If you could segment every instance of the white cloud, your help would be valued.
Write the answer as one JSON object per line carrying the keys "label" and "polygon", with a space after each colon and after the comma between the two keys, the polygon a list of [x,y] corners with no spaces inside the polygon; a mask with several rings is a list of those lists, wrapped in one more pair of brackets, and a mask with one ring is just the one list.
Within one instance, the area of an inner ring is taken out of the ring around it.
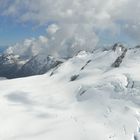
{"label": "white cloud", "polygon": [[[136,22],[140,23],[140,16],[139,18],[140,10],[140,1],[138,0],[105,0],[73,0],[28,0],[24,1],[18,0],[13,0],[12,3],[10,1],[9,3],[3,12],[3,14],[15,16],[19,18],[19,20],[26,22],[27,21],[35,21],[41,24],[44,24],[50,21],[56,21],[61,24],[85,24],[89,23],[96,27],[101,28],[110,28],[110,26],[114,28],[115,24],[117,26],[119,20],[123,20],[124,22],[128,22],[128,24],[133,24],[131,23]],[[3,4],[10,0],[4,0]]]}
{"label": "white cloud", "polygon": [[21,55],[19,56],[27,58],[37,55],[39,53],[44,53],[42,52],[47,51],[47,45],[48,41],[47,37],[43,36],[39,36],[38,38],[34,38],[26,39],[22,42],[17,43],[14,45],[10,47],[6,50],[6,52],[11,53],[18,55]]}
{"label": "white cloud", "polygon": [[48,33],[48,34],[52,34],[51,35],[55,33],[59,30],[59,26],[56,24],[51,24],[51,26],[50,24],[46,30]]}
{"label": "white cloud", "polygon": [[59,54],[64,57],[70,57],[72,56],[81,50],[91,51],[96,45],[98,41],[98,38],[93,30],[91,25],[87,24],[81,24],[83,25],[77,24],[73,24],[67,25],[69,24],[60,25],[64,28],[59,29],[54,35],[53,33],[52,39],[50,36],[49,40],[48,45],[51,51],[50,53],[54,54],[57,53],[56,55]]}
{"label": "white cloud", "polygon": [[[68,46],[75,51],[78,46],[79,49],[84,47],[87,51],[88,50],[95,47],[99,39],[95,31],[101,31],[108,30],[114,34],[119,33],[128,36],[128,35],[132,38],[138,38],[140,34],[140,1],[138,0],[28,0],[24,1],[18,0],[13,0],[12,3],[10,2],[3,11],[2,14],[14,17],[22,22],[31,21],[37,24],[44,25],[49,22],[56,23],[49,26],[48,31],[49,34],[54,37],[50,37],[48,42],[50,46],[56,50],[60,50],[60,48],[66,47],[62,50],[67,50]],[[8,0],[5,0],[5,4]]]}

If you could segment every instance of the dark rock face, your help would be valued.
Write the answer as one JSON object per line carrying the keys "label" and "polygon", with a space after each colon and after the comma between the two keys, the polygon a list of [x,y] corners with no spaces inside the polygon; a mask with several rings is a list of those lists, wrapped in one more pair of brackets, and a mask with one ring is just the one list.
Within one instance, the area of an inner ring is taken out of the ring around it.
{"label": "dark rock face", "polygon": [[119,67],[123,60],[126,54],[127,50],[126,47],[123,52],[115,61],[112,65],[112,67]]}
{"label": "dark rock face", "polygon": [[35,56],[28,61],[23,63],[19,63],[23,60],[21,60],[12,54],[4,54],[0,56],[0,77],[5,77],[9,79],[23,77],[35,75],[42,74],[46,73],[46,72],[55,67],[61,63],[62,63],[61,61],[57,60],[54,58],[50,56],[48,56],[44,54],[40,54],[36,56]]}
{"label": "dark rock face", "polygon": [[125,51],[126,48],[121,44],[117,43],[115,43],[112,48],[113,52],[114,50],[115,52],[118,47],[121,48],[122,51]]}
{"label": "dark rock face", "polygon": [[73,75],[72,77],[71,75],[70,81],[74,81],[80,76],[78,75]]}
{"label": "dark rock face", "polygon": [[16,58],[13,54],[4,54],[0,56],[0,65],[13,64],[17,63],[18,60]]}
{"label": "dark rock face", "polygon": [[32,75],[43,74],[50,70],[51,69],[55,67],[59,64],[63,62],[57,60],[54,58],[50,56],[44,55],[46,54],[40,54],[42,55],[38,55],[34,57],[30,60],[24,65],[22,67],[19,71],[18,74],[20,77],[30,76]]}
{"label": "dark rock face", "polygon": [[139,49],[140,47],[140,45],[137,45],[135,48]]}
{"label": "dark rock face", "polygon": [[2,68],[0,65],[0,77],[5,77],[9,79],[14,78],[18,77],[17,76],[16,74],[18,70],[18,66],[16,65],[11,64],[7,65],[3,65]]}
{"label": "dark rock face", "polygon": [[19,66],[18,62],[18,58],[17,58],[12,54],[4,54],[0,56],[0,77],[13,78],[17,77],[16,76],[16,74],[20,66]]}
{"label": "dark rock face", "polygon": [[83,70],[84,70],[84,69],[91,61],[92,60],[88,60],[85,65],[80,69]]}

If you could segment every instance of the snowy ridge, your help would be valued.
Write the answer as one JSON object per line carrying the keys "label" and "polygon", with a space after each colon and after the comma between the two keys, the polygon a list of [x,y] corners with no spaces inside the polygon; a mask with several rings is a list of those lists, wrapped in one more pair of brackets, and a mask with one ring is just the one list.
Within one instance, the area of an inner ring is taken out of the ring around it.
{"label": "snowy ridge", "polygon": [[23,67],[19,70],[18,75],[23,77],[28,76],[40,74],[43,74],[53,68],[62,63],[63,62],[58,59],[55,59],[55,58],[51,56],[47,56],[46,54],[40,54],[35,56],[22,66]]}
{"label": "snowy ridge", "polygon": [[[93,53],[81,52],[77,55],[51,70],[47,74],[25,78],[9,80],[4,80],[0,81],[0,88],[1,92],[0,96],[1,100],[0,105],[0,120],[1,126],[0,135],[0,139],[5,140],[59,140],[57,139],[66,140],[140,140],[140,77],[139,73],[140,69],[140,51],[139,47],[134,49],[128,49],[122,62],[118,68],[112,67],[112,65],[118,57],[124,52],[119,50],[121,49],[104,51],[98,50],[94,51]],[[72,77],[74,77],[72,81]]]}
{"label": "snowy ridge", "polygon": [[34,56],[29,59],[27,59],[23,58],[19,55],[5,53],[0,56],[0,68],[1,66],[0,73],[0,77],[5,77],[9,79],[23,77],[34,75],[44,74],[45,73],[51,69],[62,63],[64,61],[63,59],[55,58],[44,53],[39,53],[39,54]]}

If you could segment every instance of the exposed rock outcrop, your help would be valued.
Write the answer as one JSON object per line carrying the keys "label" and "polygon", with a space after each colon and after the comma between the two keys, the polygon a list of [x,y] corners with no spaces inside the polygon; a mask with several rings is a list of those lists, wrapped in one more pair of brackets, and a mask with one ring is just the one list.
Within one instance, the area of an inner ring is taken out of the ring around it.
{"label": "exposed rock outcrop", "polygon": [[127,52],[127,47],[126,49],[123,45],[119,44],[120,45],[116,44],[113,46],[113,50],[115,51],[119,49],[120,52],[122,52],[120,56],[118,57],[117,58],[113,64],[112,63],[112,67],[119,67],[123,60]]}

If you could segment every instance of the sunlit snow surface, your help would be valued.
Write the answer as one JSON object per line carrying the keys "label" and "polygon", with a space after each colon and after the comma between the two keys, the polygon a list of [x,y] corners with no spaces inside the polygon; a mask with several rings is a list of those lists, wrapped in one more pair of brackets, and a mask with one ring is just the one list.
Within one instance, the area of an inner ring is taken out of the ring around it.
{"label": "sunlit snow surface", "polygon": [[[0,79],[0,140],[140,140],[140,49],[134,49],[128,50],[127,54],[119,68],[115,68],[111,67],[112,63],[115,61],[119,54],[111,50],[107,51],[96,51],[92,54],[83,52],[65,62],[59,67],[53,70],[44,75],[10,80]],[[80,75],[73,81],[69,81],[73,75]],[[52,72],[54,73],[50,76]]]}

